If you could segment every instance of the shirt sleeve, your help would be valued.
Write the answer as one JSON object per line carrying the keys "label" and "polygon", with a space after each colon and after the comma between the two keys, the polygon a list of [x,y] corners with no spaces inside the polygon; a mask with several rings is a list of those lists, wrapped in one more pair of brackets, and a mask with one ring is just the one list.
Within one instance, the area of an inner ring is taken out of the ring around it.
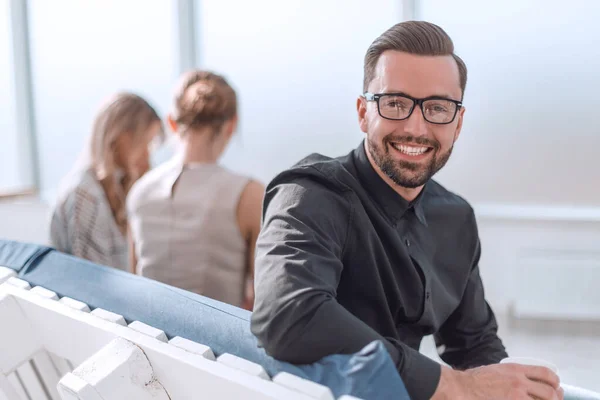
{"label": "shirt sleeve", "polygon": [[412,398],[417,400],[430,398],[437,387],[441,372],[441,366],[403,343],[390,338],[385,338],[348,311],[336,301],[336,291],[344,267],[342,262],[352,215],[352,204],[347,197],[311,180],[299,180],[292,183],[279,184],[268,189],[264,203],[263,228],[257,242],[255,288],[256,295],[251,327],[260,343],[271,356],[284,361],[300,364],[313,363],[331,354],[348,354],[356,352],[372,341],[379,340],[383,342],[397,367]]}
{"label": "shirt sleeve", "polygon": [[100,254],[104,252],[96,242],[93,234],[96,222],[96,217],[98,213],[98,203],[94,196],[79,188],[77,188],[61,203],[57,207],[53,214],[50,228],[51,243],[57,250],[65,252],[81,258],[90,259],[92,254],[96,252]]}
{"label": "shirt sleeve", "polygon": [[497,333],[498,326],[493,311],[485,299],[483,283],[480,274],[479,263],[481,248],[474,215],[471,215],[468,231],[473,234],[474,241],[472,262],[470,267],[471,271],[460,304],[443,325],[435,336],[436,343],[441,350],[441,358],[447,363],[455,368],[465,369],[497,363],[507,356],[505,348]]}

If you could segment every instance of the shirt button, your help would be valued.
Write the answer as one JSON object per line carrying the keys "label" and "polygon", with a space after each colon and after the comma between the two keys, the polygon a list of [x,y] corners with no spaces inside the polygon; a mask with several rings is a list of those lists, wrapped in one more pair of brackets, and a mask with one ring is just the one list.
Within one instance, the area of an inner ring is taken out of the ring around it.
{"label": "shirt button", "polygon": [[426,292],[426,299],[429,300],[430,298],[430,292]]}
{"label": "shirt button", "polygon": [[405,243],[407,247],[410,247],[411,244],[409,239],[407,238],[405,238]]}

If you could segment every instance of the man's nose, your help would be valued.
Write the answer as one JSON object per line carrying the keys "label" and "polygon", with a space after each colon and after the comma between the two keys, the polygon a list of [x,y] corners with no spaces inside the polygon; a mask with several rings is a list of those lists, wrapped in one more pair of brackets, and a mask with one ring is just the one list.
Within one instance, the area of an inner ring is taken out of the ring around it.
{"label": "man's nose", "polygon": [[405,121],[404,128],[404,133],[408,134],[414,137],[421,137],[427,135],[427,121],[424,119],[422,111],[419,105],[415,105],[414,109],[412,113],[409,118]]}

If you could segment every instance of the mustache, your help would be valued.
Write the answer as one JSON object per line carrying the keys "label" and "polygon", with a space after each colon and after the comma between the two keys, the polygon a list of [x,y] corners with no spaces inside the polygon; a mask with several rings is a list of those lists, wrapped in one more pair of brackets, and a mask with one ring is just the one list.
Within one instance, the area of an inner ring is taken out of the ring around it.
{"label": "mustache", "polygon": [[435,150],[440,149],[441,145],[437,140],[433,140],[425,137],[417,137],[410,135],[403,135],[405,136],[390,134],[384,138],[384,141],[388,143],[392,142],[404,144],[415,144],[424,146],[431,147]]}

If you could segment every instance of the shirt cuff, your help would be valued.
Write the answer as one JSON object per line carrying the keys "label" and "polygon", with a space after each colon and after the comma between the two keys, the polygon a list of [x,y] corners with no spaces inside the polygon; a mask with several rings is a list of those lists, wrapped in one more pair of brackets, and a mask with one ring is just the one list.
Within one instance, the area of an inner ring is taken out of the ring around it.
{"label": "shirt cuff", "polygon": [[429,400],[435,392],[439,383],[441,375],[441,365],[437,362],[423,355],[415,350],[405,353],[407,358],[403,370],[400,374],[412,400]]}

